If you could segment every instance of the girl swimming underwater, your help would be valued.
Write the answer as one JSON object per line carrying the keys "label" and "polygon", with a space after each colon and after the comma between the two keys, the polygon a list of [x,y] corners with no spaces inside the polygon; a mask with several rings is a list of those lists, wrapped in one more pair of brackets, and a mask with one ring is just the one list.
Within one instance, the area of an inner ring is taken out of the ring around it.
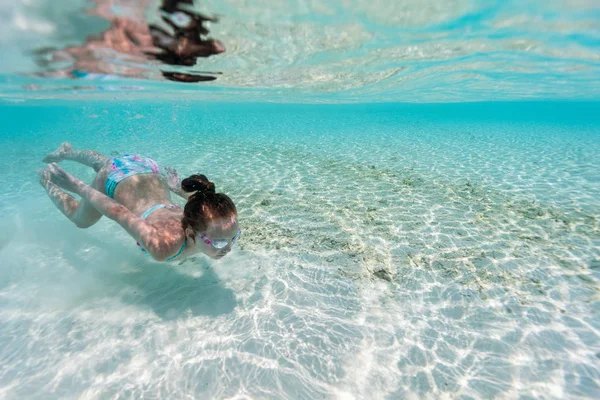
{"label": "girl swimming underwater", "polygon": [[[238,225],[236,208],[232,200],[225,194],[215,192],[215,185],[203,175],[193,175],[180,182],[176,170],[162,168],[153,159],[140,155],[128,155],[110,158],[94,151],[73,149],[69,143],[63,143],[56,151],[47,155],[42,161],[50,164],[40,172],[40,182],[59,210],[80,228],[87,228],[96,223],[103,215],[117,222],[136,240],[139,247],[158,261],[176,260],[198,253],[203,253],[212,258],[219,259],[226,255],[239,238],[241,232]],[[98,173],[91,187],[62,169],[56,163],[64,160],[71,160],[93,168]],[[171,203],[170,190],[188,200],[183,209]],[[65,190],[82,196],[80,202],[65,192]]]}

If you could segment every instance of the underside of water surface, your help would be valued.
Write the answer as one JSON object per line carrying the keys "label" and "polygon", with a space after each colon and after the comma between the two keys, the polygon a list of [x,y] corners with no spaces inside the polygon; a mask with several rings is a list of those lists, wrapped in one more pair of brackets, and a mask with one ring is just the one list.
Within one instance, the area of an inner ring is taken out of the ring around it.
{"label": "underside of water surface", "polygon": [[[172,99],[180,97],[207,101],[340,102],[450,102],[539,99],[597,100],[600,92],[600,27],[600,9],[594,1],[539,0],[365,1],[260,0],[251,3],[239,0],[153,0],[93,0],[31,1],[18,0],[0,5],[0,44],[3,50],[0,81],[3,99],[40,98],[110,98],[127,89],[136,91],[131,97]],[[173,21],[182,25],[190,18],[202,18],[204,30],[194,52],[186,47],[190,43],[173,41]],[[184,83],[190,79],[215,79],[195,85]]]}

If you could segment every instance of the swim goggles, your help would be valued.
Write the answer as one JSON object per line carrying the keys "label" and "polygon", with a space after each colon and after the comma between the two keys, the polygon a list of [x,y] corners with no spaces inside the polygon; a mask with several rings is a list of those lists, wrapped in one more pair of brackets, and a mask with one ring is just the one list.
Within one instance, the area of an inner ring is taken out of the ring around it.
{"label": "swim goggles", "polygon": [[220,250],[228,246],[229,245],[233,246],[237,241],[239,238],[241,234],[241,230],[238,230],[236,234],[231,240],[231,241],[223,239],[212,240],[208,238],[204,233],[200,237],[205,243],[211,246],[215,249]]}

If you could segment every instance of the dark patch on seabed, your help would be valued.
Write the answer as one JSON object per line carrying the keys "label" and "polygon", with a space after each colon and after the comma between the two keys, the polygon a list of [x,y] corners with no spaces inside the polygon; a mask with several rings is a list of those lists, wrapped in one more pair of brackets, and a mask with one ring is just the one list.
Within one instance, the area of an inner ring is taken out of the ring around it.
{"label": "dark patch on seabed", "polygon": [[[296,190],[310,193],[308,200],[284,191],[255,191],[247,200],[270,209],[271,217],[268,221],[258,215],[243,215],[247,237],[242,246],[246,250],[273,250],[299,254],[308,253],[322,258],[325,265],[343,265],[343,276],[355,279],[371,276],[389,283],[395,283],[404,268],[434,270],[446,279],[461,279],[462,285],[472,285],[482,292],[492,281],[508,287],[529,285],[528,281],[509,259],[520,259],[544,255],[548,260],[569,269],[581,268],[555,247],[556,243],[576,243],[580,234],[596,241],[599,237],[598,222],[595,215],[579,211],[564,211],[537,201],[512,198],[470,180],[459,182],[445,182],[428,176],[412,168],[378,168],[372,164],[364,164],[288,150],[281,156],[291,163],[302,162],[322,172],[317,178],[301,184]],[[422,211],[435,204],[444,204],[449,210],[464,210],[459,219],[443,210],[438,210],[434,224],[443,237],[452,238],[446,243],[427,233],[428,225],[422,219]],[[298,227],[277,221],[288,219],[291,215],[301,215],[306,224]],[[386,241],[389,246],[375,246],[365,243],[366,238],[374,236]],[[382,183],[391,196],[376,196]],[[358,225],[352,234],[343,227],[350,222]],[[402,212],[418,203],[422,203],[417,212]],[[593,277],[583,276],[582,281],[595,285]],[[400,237],[394,228],[402,225],[403,233]],[[589,268],[598,268],[596,260]],[[367,205],[376,201],[377,206]]]}

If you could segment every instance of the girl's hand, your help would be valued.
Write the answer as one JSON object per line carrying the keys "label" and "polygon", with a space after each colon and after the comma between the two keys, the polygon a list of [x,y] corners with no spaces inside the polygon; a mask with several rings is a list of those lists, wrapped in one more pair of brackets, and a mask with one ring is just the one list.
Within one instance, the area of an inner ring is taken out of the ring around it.
{"label": "girl's hand", "polygon": [[47,171],[49,172],[49,179],[53,182],[60,187],[64,189],[78,194],[83,187],[87,186],[86,184],[67,172],[55,163],[52,163],[48,165]]}
{"label": "girl's hand", "polygon": [[169,187],[172,191],[177,192],[181,189],[181,180],[179,176],[177,171],[173,168],[169,167],[165,167],[166,174],[167,178],[167,182]]}

